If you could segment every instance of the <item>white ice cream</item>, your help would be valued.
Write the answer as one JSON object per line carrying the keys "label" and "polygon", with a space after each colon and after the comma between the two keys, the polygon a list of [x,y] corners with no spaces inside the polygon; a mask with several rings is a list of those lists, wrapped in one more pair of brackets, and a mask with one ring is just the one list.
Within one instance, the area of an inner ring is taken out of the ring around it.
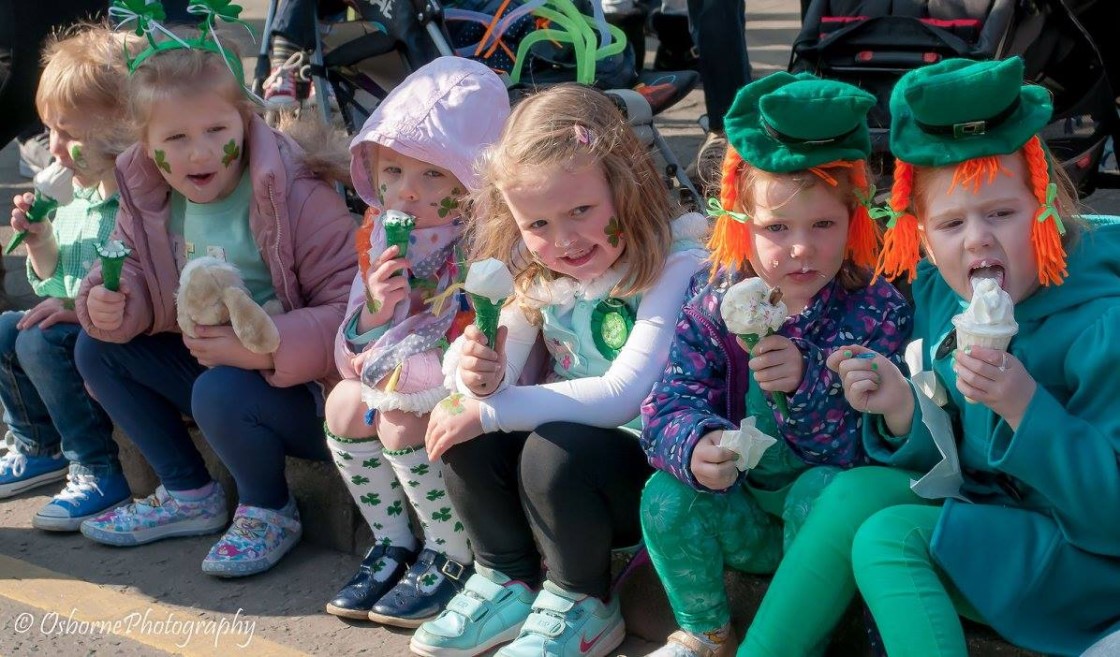
{"label": "white ice cream", "polygon": [[784,302],[779,301],[775,304],[768,303],[772,291],[760,278],[754,277],[742,281],[730,287],[725,295],[720,308],[722,316],[729,330],[737,335],[750,335],[765,336],[778,330],[788,317],[788,310]]}
{"label": "white ice cream", "polygon": [[508,268],[499,260],[491,258],[470,264],[464,285],[467,292],[487,298],[494,304],[498,304],[514,293],[514,280]]}
{"label": "white ice cream", "polygon": [[44,196],[55,199],[61,206],[70,204],[73,199],[73,171],[63,166],[56,160],[35,175],[33,181],[34,187]]}
{"label": "white ice cream", "polygon": [[1017,333],[1018,325],[1014,318],[1014,304],[1009,294],[1000,287],[998,281],[992,278],[976,278],[972,280],[973,290],[972,298],[967,309],[953,318],[953,322],[958,330],[981,336],[1006,336],[1008,340]]}

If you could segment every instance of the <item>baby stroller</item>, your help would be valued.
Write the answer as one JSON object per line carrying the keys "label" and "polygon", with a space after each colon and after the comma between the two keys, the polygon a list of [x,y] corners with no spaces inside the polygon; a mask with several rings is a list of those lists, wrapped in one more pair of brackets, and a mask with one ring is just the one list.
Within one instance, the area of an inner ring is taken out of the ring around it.
{"label": "baby stroller", "polygon": [[[666,183],[676,188],[685,202],[694,202],[699,196],[669,147],[653,124],[653,117],[685,96],[699,82],[696,72],[636,74],[632,52],[622,31],[603,20],[599,2],[581,8],[569,0],[493,0],[457,0],[472,9],[446,8],[437,0],[346,0],[356,19],[322,24],[308,65],[301,73],[313,81],[316,107],[325,121],[333,121],[335,111],[347,130],[354,134],[385,95],[415,69],[441,55],[471,56],[503,73],[513,99],[543,85],[573,80],[603,88],[628,118],[641,139],[650,147],[656,147],[664,162]],[[255,90],[259,90],[269,70],[268,38],[262,40],[256,71]],[[278,0],[271,0],[263,34],[270,34]]]}
{"label": "baby stroller", "polygon": [[1096,44],[1077,16],[1097,0],[1011,0],[812,0],[801,31],[792,48],[790,71],[809,71],[823,77],[849,81],[876,95],[878,102],[870,114],[874,155],[883,173],[889,173],[889,96],[896,80],[909,70],[947,58],[1000,59],[1017,55],[1025,59],[1027,80],[1044,86],[1053,93],[1054,118],[1041,135],[1051,151],[1084,195],[1101,186],[1116,187],[1115,176],[1101,175],[1099,167],[1107,140],[1120,134],[1120,122],[1105,63]]}

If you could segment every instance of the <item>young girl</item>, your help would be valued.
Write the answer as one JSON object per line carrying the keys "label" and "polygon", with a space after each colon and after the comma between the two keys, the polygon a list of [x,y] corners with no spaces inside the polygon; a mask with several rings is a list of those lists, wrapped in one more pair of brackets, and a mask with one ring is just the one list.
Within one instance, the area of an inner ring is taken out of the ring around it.
{"label": "young girl", "polygon": [[[871,196],[864,159],[871,150],[865,115],[875,98],[853,86],[779,72],[742,88],[725,120],[730,146],[724,161],[720,211],[710,243],[712,267],[694,278],[663,377],[643,406],[643,446],[656,469],[642,496],[642,523],[645,542],[682,630],[671,635],[657,657],[708,657],[733,655],[736,649],[723,577],[724,566],[754,573],[773,573],[815,498],[838,470],[868,461],[859,440],[860,418],[841,398],[839,378],[824,367],[826,357],[841,344],[866,344],[900,361],[912,314],[901,295],[887,282],[870,283],[879,240],[865,202]],[[752,350],[730,333],[720,314],[721,302],[730,284],[755,276],[780,291],[791,316],[777,333],[762,338]],[[763,432],[780,439],[744,477],[735,467],[736,454],[719,446],[723,430],[735,430],[750,415]],[[772,394],[788,394],[788,413],[775,413]]]}
{"label": "young girl", "polygon": [[[364,266],[353,282],[347,314],[335,341],[336,362],[344,379],[329,395],[326,406],[327,442],[346,483],[377,540],[355,575],[327,605],[329,613],[411,627],[435,616],[465,583],[473,560],[461,522],[448,499],[440,462],[429,460],[422,444],[430,410],[448,394],[439,365],[446,339],[455,339],[473,316],[460,296],[442,300],[460,277],[461,196],[479,187],[473,164],[482,147],[496,140],[509,111],[508,93],[500,79],[484,65],[462,58],[444,56],[417,70],[384,99],[352,143],[352,177],[359,193],[373,208],[404,211],[415,219],[405,259],[397,246],[387,247],[386,229],[372,214],[358,234],[359,255]],[[407,514],[401,512],[407,499],[422,522],[424,543],[419,555]],[[373,410],[371,427],[365,419],[363,396]]]}
{"label": "young girl", "polygon": [[45,66],[36,97],[38,112],[51,131],[51,152],[60,167],[73,174],[74,187],[66,175],[57,194],[74,199],[59,208],[52,221],[28,222],[34,195],[17,195],[11,215],[12,229],[26,232],[27,274],[33,290],[45,299],[29,311],[0,314],[0,358],[4,375],[0,379],[0,400],[4,407],[4,421],[15,438],[14,448],[0,458],[0,497],[7,497],[68,477],[68,485],[33,517],[32,525],[45,530],[77,531],[82,521],[128,499],[130,491],[118,461],[111,420],[85,389],[74,360],[74,347],[81,329],[73,305],[82,279],[97,258],[96,245],[107,240],[115,225],[118,208],[117,186],[113,174],[113,159],[132,143],[123,97],[128,76],[123,51],[131,40],[104,27],[87,26],[47,44],[44,53]]}
{"label": "young girl", "polygon": [[[830,363],[843,375],[845,394],[854,407],[867,413],[863,439],[873,459],[921,472],[959,462],[946,479],[945,505],[899,505],[877,512],[857,530],[851,552],[855,577],[892,657],[968,655],[959,615],[988,624],[1013,644],[1046,654],[1076,656],[1120,625],[1120,537],[1115,528],[1120,508],[1119,425],[1117,416],[1120,308],[1120,221],[1098,217],[1092,229],[1076,215],[1070,185],[1037,136],[1051,118],[1048,91],[1022,83],[1023,63],[1015,59],[999,62],[948,61],[904,75],[892,95],[892,150],[898,159],[891,202],[896,221],[887,235],[881,268],[886,274],[915,276],[916,329],[926,384],[912,386],[888,361],[835,357]],[[982,305],[972,286],[993,281],[1009,296],[1018,330],[1007,350],[971,345],[951,321],[969,304]],[[918,263],[920,242],[929,262]]]}
{"label": "young girl", "polygon": [[[483,167],[484,185],[471,212],[476,258],[496,258],[510,265],[517,289],[501,313],[501,331],[493,350],[473,325],[445,361],[445,371],[460,391],[435,408],[425,440],[431,459],[444,458],[448,491],[463,519],[476,556],[476,573],[440,616],[419,628],[410,647],[421,655],[478,655],[500,643],[517,639],[496,653],[502,657],[537,655],[607,655],[626,634],[617,599],[610,594],[610,549],[639,541],[638,502],[649,468],[633,432],[638,426],[639,405],[662,369],[687,282],[705,256],[699,240],[706,222],[697,214],[676,219],[653,162],[612,102],[598,90],[563,84],[531,97],[517,106]],[[551,357],[550,383],[517,386],[538,336],[542,334]],[[547,580],[542,572],[541,555],[548,564]]]}
{"label": "young girl", "polygon": [[[284,479],[284,456],[325,459],[321,386],[336,375],[332,355],[333,337],[341,321],[355,259],[352,246],[353,222],[340,196],[310,168],[304,150],[253,114],[239,74],[239,61],[230,43],[216,44],[207,32],[200,36],[182,34],[140,54],[132,63],[128,100],[141,142],[117,159],[122,203],[117,232],[131,252],[124,264],[119,293],[106,288],[97,265],[83,283],[76,309],[86,332],[77,344],[78,368],[111,417],[138,446],[162,481],[152,496],[82,523],[84,535],[111,545],[137,545],[168,537],[213,533],[227,523],[226,494],[209,473],[181,418],[190,414],[236,481],[240,501],[229,529],[203,560],[203,572],[223,576],[247,575],[268,569],[296,544],[302,532],[299,516]],[[229,326],[199,327],[195,339],[181,335],[176,324],[175,291],[181,268],[193,257],[214,255],[238,267],[256,303],[278,301],[284,311],[274,317],[281,343],[274,353],[258,354],[244,348]]]}

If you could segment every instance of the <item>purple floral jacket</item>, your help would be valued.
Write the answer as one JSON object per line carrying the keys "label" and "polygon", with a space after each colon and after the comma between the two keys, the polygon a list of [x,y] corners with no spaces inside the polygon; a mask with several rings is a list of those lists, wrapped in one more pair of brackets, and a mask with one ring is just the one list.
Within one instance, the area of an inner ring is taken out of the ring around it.
{"label": "purple floral jacket", "polygon": [[[834,279],[817,294],[803,313],[790,318],[779,332],[796,345],[804,357],[804,376],[800,386],[788,399],[791,417],[779,418],[771,398],[767,400],[783,438],[797,456],[808,464],[847,467],[870,462],[861,441],[862,417],[846,403],[839,377],[824,364],[830,352],[843,345],[861,344],[886,356],[903,368],[903,350],[911,332],[913,311],[895,287],[881,279],[865,288],[850,292]],[[725,326],[719,309],[723,296],[732,281],[722,272],[710,284],[708,269],[694,275],[678,323],[665,372],[641,407],[643,426],[641,442],[651,464],[696,489],[708,490],[695,479],[690,467],[693,449],[702,436],[713,430],[735,429],[746,415],[746,397],[748,389],[748,355]]]}

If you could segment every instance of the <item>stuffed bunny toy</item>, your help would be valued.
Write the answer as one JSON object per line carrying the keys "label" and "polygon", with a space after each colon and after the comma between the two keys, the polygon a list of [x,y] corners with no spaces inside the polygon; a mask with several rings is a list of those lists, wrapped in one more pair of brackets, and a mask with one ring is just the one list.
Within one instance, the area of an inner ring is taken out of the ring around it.
{"label": "stuffed bunny toy", "polygon": [[178,324],[183,333],[196,338],[195,327],[230,324],[241,343],[252,352],[260,354],[275,352],[279,345],[280,339],[277,327],[269,315],[283,311],[278,301],[269,301],[263,308],[253,300],[236,267],[214,257],[201,257],[188,262],[181,273],[179,289],[176,296]]}

